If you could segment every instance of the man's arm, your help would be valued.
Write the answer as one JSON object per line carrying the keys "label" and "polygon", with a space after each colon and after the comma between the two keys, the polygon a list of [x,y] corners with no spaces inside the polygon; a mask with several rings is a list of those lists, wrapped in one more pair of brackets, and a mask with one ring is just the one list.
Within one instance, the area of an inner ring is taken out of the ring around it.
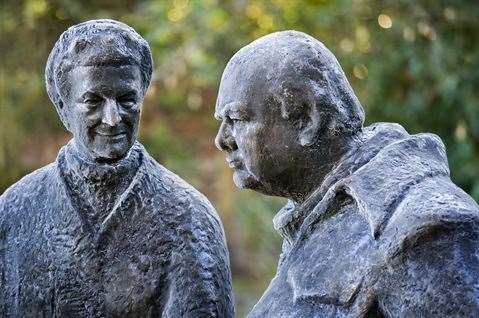
{"label": "man's arm", "polygon": [[182,242],[178,250],[173,251],[168,279],[170,285],[168,298],[164,308],[163,317],[185,317],[197,318],[208,317],[229,318],[234,316],[234,310],[231,292],[231,275],[229,265],[229,260],[223,230],[214,210],[209,204],[199,204],[195,209],[190,220],[185,220],[186,225],[176,230],[182,237]]}
{"label": "man's arm", "polygon": [[478,222],[443,222],[423,227],[403,241],[400,248],[396,251],[385,267],[379,285],[378,294],[378,305],[386,317],[479,317],[479,251]]}

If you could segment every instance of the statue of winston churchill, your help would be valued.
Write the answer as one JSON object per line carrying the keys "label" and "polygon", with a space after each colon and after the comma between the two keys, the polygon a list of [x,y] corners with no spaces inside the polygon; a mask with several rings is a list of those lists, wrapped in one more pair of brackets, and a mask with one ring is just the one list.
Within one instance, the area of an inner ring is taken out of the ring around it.
{"label": "statue of winston churchill", "polygon": [[274,218],[274,227],[285,238],[276,276],[250,314],[250,318],[359,317],[479,317],[479,205],[451,181],[445,148],[439,136],[425,133],[410,136],[399,124],[379,123],[364,127],[364,112],[334,55],[318,40],[301,32],[284,31],[271,34],[254,41],[237,52],[228,63],[221,79],[215,115],[221,123],[216,139],[216,146],[224,152],[229,166],[234,169],[233,179],[238,187],[251,189],[269,195],[288,198],[289,202]]}

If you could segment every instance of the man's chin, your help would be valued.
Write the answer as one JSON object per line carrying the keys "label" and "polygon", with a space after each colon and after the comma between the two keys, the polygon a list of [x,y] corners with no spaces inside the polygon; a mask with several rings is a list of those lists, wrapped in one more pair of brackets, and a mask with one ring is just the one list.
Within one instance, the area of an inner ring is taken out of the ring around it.
{"label": "man's chin", "polygon": [[263,194],[270,195],[269,191],[266,190],[266,188],[255,176],[248,172],[244,170],[235,170],[234,174],[233,175],[233,180],[236,186],[241,189],[247,189],[259,192]]}
{"label": "man's chin", "polygon": [[243,189],[250,189],[254,190],[258,182],[252,175],[247,172],[243,170],[235,170],[233,174],[233,179],[234,183],[238,188]]}

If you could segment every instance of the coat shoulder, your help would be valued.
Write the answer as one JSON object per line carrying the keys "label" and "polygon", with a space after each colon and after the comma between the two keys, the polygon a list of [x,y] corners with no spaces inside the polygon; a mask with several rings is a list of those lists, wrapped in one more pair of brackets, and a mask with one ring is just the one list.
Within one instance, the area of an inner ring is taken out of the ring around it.
{"label": "coat shoulder", "polygon": [[385,311],[397,316],[432,317],[471,317],[479,314],[479,281],[479,208],[472,198],[452,183],[449,179],[444,177],[432,179],[422,183],[420,187],[405,197],[398,207],[381,238],[386,256],[381,258],[382,265],[376,291],[379,298],[378,302]]}
{"label": "coat shoulder", "polygon": [[457,186],[446,176],[428,179],[416,185],[406,193],[396,208],[381,236],[383,241],[391,248],[387,251],[392,255],[396,255],[409,249],[413,249],[418,243],[436,239],[438,234],[445,239],[449,236],[452,244],[459,234],[478,239],[479,235],[479,206],[470,196]]}
{"label": "coat shoulder", "polygon": [[49,182],[55,173],[56,164],[53,162],[30,173],[24,176],[19,180],[8,188],[5,191],[1,196],[3,198],[8,198],[12,196],[22,194],[26,196],[30,193],[27,193],[34,190],[40,190],[47,186],[46,182]]}
{"label": "coat shoulder", "polygon": [[46,206],[51,199],[51,190],[55,185],[56,181],[56,168],[55,163],[51,163],[26,175],[6,190],[0,197],[0,230],[4,230],[17,224],[31,224],[32,214],[37,212],[42,209],[42,206]]}
{"label": "coat shoulder", "polygon": [[52,183],[56,182],[56,163],[51,163],[26,175],[7,189],[0,197],[0,214],[4,214],[11,210],[15,210],[27,204],[34,204],[39,198],[43,197],[48,193],[47,189],[52,187]]}
{"label": "coat shoulder", "polygon": [[145,182],[152,182],[156,195],[164,198],[163,202],[174,211],[175,218],[189,219],[188,224],[198,224],[201,226],[212,226],[221,232],[223,231],[220,219],[215,209],[206,197],[191,185],[180,177],[157,162],[147,154],[146,159],[146,174],[148,174],[148,180]]}

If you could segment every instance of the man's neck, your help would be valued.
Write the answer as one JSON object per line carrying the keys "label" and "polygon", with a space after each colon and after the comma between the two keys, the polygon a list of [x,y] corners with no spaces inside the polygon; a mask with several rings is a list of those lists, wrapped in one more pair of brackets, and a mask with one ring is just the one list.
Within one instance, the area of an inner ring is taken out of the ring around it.
{"label": "man's neck", "polygon": [[360,133],[353,136],[348,136],[331,141],[326,142],[314,148],[310,154],[304,156],[305,160],[303,164],[304,167],[295,179],[290,181],[292,185],[288,198],[297,204],[301,204],[314,192],[319,188],[329,187],[335,178],[336,179],[337,169],[354,154],[361,143]]}

